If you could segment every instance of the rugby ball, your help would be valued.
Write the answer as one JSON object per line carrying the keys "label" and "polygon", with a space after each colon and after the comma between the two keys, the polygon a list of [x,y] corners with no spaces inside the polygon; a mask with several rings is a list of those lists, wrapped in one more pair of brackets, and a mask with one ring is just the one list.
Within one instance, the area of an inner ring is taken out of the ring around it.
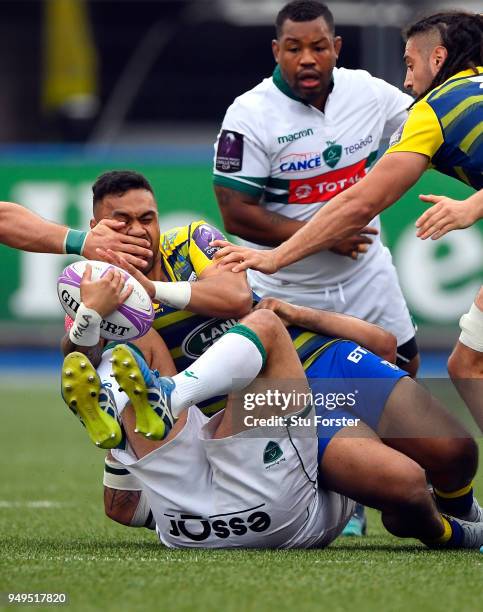
{"label": "rugby ball", "polygon": [[113,265],[99,261],[83,261],[75,262],[66,267],[60,275],[57,282],[57,290],[60,303],[68,316],[74,319],[81,300],[80,295],[80,285],[87,263],[92,266],[92,280],[100,279],[112,268],[120,270],[126,279],[126,285],[132,285],[134,289],[126,301],[119,308],[104,319],[101,324],[101,337],[107,340],[122,341],[141,337],[150,329],[154,318],[154,312],[151,300],[143,286],[127,272]]}

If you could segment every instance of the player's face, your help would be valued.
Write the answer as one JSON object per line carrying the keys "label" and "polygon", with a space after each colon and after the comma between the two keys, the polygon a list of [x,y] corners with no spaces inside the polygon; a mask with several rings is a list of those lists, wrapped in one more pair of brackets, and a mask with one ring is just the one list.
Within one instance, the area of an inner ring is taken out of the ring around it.
{"label": "player's face", "polygon": [[284,22],[280,38],[272,42],[272,47],[275,58],[280,68],[282,75],[293,91],[298,97],[319,108],[324,104],[328,94],[334,68],[341,49],[342,41],[340,37],[334,37],[323,17],[321,17],[308,22],[295,22],[289,19]]}
{"label": "player's face", "polygon": [[404,87],[410,91],[416,98],[428,90],[434,78],[441,68],[445,58],[441,52],[444,48],[437,45],[433,47],[427,39],[423,36],[415,36],[407,40],[404,57],[407,69],[404,83]]}
{"label": "player's face", "polygon": [[154,266],[159,260],[159,250],[160,232],[157,207],[152,193],[144,189],[132,189],[121,195],[109,195],[96,205],[95,218],[90,225],[95,225],[102,219],[111,219],[124,222],[125,226],[121,231],[121,233],[149,240],[153,255],[147,260],[147,266],[141,271],[146,274],[152,270]]}

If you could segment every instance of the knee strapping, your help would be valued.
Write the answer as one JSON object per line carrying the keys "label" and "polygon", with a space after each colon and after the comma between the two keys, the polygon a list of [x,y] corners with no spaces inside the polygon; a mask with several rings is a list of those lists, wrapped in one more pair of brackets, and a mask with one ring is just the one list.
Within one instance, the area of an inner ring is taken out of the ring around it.
{"label": "knee strapping", "polygon": [[478,352],[483,352],[483,312],[473,303],[468,313],[463,315],[460,320],[460,327],[462,331],[459,340],[464,345]]}

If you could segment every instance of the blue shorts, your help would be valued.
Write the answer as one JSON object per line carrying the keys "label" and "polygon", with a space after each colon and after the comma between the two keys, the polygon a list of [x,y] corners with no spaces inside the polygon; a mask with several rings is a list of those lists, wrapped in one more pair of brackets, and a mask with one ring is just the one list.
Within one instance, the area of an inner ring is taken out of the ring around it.
{"label": "blue shorts", "polygon": [[337,432],[345,427],[357,425],[360,420],[376,431],[387,400],[398,381],[409,374],[351,341],[342,341],[334,344],[321,354],[305,372],[311,388],[317,418],[318,452],[319,463],[326,448],[332,438]]}

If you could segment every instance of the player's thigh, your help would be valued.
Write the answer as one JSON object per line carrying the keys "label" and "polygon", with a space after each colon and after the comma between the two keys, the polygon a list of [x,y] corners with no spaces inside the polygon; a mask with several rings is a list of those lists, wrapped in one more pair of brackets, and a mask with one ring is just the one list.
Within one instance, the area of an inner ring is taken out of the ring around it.
{"label": "player's thigh", "polygon": [[465,466],[465,470],[476,466],[477,458],[477,449],[472,437],[463,425],[443,407],[443,405],[418,383],[407,377],[399,381],[389,396],[381,416],[376,432],[386,444],[402,452],[415,460],[428,471],[438,471],[444,468],[457,470]]}
{"label": "player's thigh", "polygon": [[145,335],[130,342],[142,352],[146,361],[151,368],[159,371],[162,376],[174,376],[177,372],[173,360],[167,347],[161,336],[152,327]]}
{"label": "player's thigh", "polygon": [[325,450],[319,465],[319,478],[322,487],[329,489],[369,506],[382,510],[388,509],[403,503],[405,498],[427,485],[424,472],[418,464],[403,454],[385,445],[369,427],[362,423],[356,427],[346,428],[338,432],[332,439]]}
{"label": "player's thigh", "polygon": [[372,430],[376,431],[388,397],[401,378],[406,376],[406,373],[362,347],[351,341],[343,341],[334,344],[318,357],[306,372],[313,396],[318,422],[318,439],[330,439],[343,425],[335,423],[338,417],[356,418],[367,424]]}

